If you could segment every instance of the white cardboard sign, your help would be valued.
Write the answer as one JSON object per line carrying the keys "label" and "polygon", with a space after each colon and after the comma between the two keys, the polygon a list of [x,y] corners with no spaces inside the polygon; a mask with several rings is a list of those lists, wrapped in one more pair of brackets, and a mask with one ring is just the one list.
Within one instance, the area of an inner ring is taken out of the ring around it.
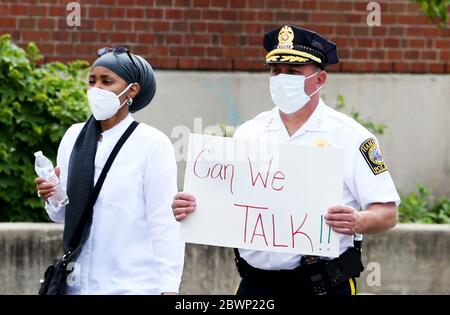
{"label": "white cardboard sign", "polygon": [[184,186],[184,191],[195,196],[197,207],[196,211],[183,220],[181,226],[181,238],[184,242],[287,253],[335,257],[339,256],[339,234],[335,233],[325,222],[324,216],[328,208],[342,203],[344,156],[344,150],[329,148],[319,148],[289,144],[263,142],[258,140],[245,140],[194,134],[190,135]]}

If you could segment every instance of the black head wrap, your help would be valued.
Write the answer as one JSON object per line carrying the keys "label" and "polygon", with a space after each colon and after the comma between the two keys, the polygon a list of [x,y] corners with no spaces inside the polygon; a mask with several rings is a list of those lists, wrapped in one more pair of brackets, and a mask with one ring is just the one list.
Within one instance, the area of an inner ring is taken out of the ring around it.
{"label": "black head wrap", "polygon": [[114,72],[129,84],[134,83],[139,83],[140,87],[140,91],[133,100],[130,110],[133,113],[147,106],[155,95],[156,85],[155,74],[150,64],[143,58],[134,54],[130,54],[133,59],[133,62],[127,53],[118,54],[108,53],[98,58],[93,64],[92,68],[99,66],[105,67]]}

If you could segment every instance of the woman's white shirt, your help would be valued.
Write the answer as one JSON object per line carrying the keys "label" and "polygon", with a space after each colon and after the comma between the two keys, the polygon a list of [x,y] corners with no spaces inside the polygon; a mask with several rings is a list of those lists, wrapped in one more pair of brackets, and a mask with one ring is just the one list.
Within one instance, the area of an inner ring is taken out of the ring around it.
{"label": "woman's white shirt", "polygon": [[[179,223],[175,221],[171,208],[173,198],[177,191],[177,170],[173,146],[167,136],[156,129],[141,123],[127,140],[116,157],[106,178],[94,207],[92,227],[89,237],[73,269],[68,281],[67,294],[159,294],[163,292],[178,292],[184,263],[184,243],[179,240]],[[112,128],[102,133],[102,141],[98,143],[95,159],[95,183],[98,178],[104,165],[117,141],[134,119],[129,114],[125,119]],[[61,186],[66,190],[67,180],[68,162],[75,142],[85,123],[72,125],[63,137],[58,150],[57,163],[61,170]],[[64,222],[65,208],[54,209],[46,202],[46,209],[51,219],[57,222]]]}

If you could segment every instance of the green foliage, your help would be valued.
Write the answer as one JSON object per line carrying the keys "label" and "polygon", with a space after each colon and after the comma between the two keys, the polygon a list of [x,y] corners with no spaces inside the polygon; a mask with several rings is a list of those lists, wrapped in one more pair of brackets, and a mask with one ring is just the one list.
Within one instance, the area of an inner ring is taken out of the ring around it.
{"label": "green foliage", "polygon": [[59,142],[67,128],[73,123],[84,121],[88,114],[87,98],[85,93],[88,64],[83,61],[77,61],[66,65],[59,62],[50,63],[39,66],[38,62],[42,59],[37,46],[31,42],[25,50],[13,44],[10,35],[2,35],[0,39],[0,198],[0,221],[46,221],[45,211],[41,210],[43,204],[36,194],[34,180],[36,176],[34,170],[34,151],[42,150],[48,158],[55,158]]}
{"label": "green foliage", "polygon": [[413,192],[405,196],[401,195],[402,202],[399,207],[399,221],[402,223],[429,223],[450,224],[450,200],[446,197],[442,197],[438,199],[434,197],[429,189],[421,185],[417,185],[417,192]]}
{"label": "green foliage", "polygon": [[380,135],[384,134],[385,130],[387,127],[387,125],[380,123],[375,122],[361,118],[360,113],[353,108],[355,107],[351,107],[350,111],[346,109],[345,99],[344,96],[339,94],[337,98],[336,109],[345,112],[349,115],[355,120],[366,128],[374,134],[378,134]]}
{"label": "green foliage", "polygon": [[236,129],[235,126],[228,125],[224,123],[221,123],[217,125],[217,129],[207,134],[209,134],[214,136],[227,137],[233,137],[234,134]]}
{"label": "green foliage", "polygon": [[447,22],[448,22],[448,18],[447,9],[450,4],[450,0],[410,0],[421,5],[421,9],[428,18],[432,23],[437,23],[440,28],[444,28]]}

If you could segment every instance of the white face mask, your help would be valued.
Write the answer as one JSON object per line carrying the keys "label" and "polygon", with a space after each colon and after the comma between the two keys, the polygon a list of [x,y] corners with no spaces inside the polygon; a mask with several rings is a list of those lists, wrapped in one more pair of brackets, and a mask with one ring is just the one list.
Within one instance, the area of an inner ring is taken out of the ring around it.
{"label": "white face mask", "polygon": [[319,71],[307,77],[300,75],[280,74],[270,77],[270,91],[272,99],[275,104],[279,109],[281,111],[286,114],[291,114],[299,110],[307,104],[312,96],[320,90],[322,86],[321,86],[314,92],[310,95],[307,95],[304,88],[306,79],[310,78],[321,72]]}
{"label": "white face mask", "polygon": [[87,96],[91,111],[96,120],[105,120],[110,118],[114,116],[125,103],[127,103],[127,100],[121,104],[119,98],[121,96],[130,88],[133,83],[131,83],[118,95],[111,91],[95,87],[91,88],[87,91]]}

